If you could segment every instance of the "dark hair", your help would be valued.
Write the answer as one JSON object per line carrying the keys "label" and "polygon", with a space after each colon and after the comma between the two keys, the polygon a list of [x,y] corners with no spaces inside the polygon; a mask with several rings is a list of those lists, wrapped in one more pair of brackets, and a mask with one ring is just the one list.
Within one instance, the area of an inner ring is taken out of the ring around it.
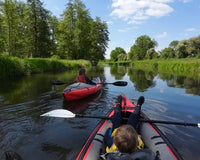
{"label": "dark hair", "polygon": [[114,136],[114,143],[117,147],[120,152],[125,153],[131,153],[135,151],[136,151],[136,150],[138,143],[138,135],[134,128],[130,125],[123,125],[119,127],[116,132]]}
{"label": "dark hair", "polygon": [[82,67],[79,71],[79,75],[85,75],[86,70],[83,68]]}

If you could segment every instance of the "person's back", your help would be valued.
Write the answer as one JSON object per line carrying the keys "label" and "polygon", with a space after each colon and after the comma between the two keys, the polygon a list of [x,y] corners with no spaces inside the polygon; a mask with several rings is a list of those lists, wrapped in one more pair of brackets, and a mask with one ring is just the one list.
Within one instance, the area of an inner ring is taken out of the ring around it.
{"label": "person's back", "polygon": [[81,82],[86,83],[85,76],[85,70],[86,69],[82,68],[79,70],[79,74],[76,80],[77,82]]}
{"label": "person's back", "polygon": [[79,82],[91,84],[97,84],[93,82],[91,82],[93,81],[89,79],[86,75],[86,70],[83,68],[82,68],[79,70],[79,74],[76,79],[76,82]]}

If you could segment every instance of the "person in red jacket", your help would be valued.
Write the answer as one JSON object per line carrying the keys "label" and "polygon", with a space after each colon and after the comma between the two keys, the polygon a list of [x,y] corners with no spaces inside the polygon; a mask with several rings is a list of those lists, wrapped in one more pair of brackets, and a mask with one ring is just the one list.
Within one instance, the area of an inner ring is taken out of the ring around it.
{"label": "person in red jacket", "polygon": [[87,77],[86,72],[87,71],[83,68],[82,67],[79,71],[79,74],[76,79],[76,82],[81,82],[91,84],[97,84],[95,83]]}

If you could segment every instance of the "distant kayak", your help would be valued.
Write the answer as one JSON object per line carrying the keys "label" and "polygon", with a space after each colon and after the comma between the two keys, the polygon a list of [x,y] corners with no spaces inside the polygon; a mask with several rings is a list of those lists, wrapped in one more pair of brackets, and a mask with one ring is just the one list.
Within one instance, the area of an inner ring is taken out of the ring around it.
{"label": "distant kayak", "polygon": [[90,84],[79,82],[74,83],[66,87],[63,91],[63,95],[65,99],[65,100],[70,101],[76,100],[88,97],[88,96],[93,94],[100,90],[102,87],[101,81],[99,77],[95,77],[97,78],[93,78],[92,81],[97,84],[96,85],[92,84]]}
{"label": "distant kayak", "polygon": [[[149,149],[154,153],[157,158],[158,156],[160,160],[183,160],[183,159],[179,154],[176,149],[163,133],[162,131],[158,129],[158,127],[154,124],[140,122],[138,131],[136,131],[140,134],[145,146],[145,148]],[[103,119],[99,121],[99,122],[91,133],[91,134],[86,141],[78,155],[76,159],[77,160],[99,160],[100,156],[101,155],[105,153],[105,147],[103,142],[105,133],[106,133],[108,123],[110,123],[110,120]],[[106,117],[110,117],[114,114],[114,110],[113,109],[119,104],[121,104],[122,109],[121,110],[122,120],[122,124],[126,124],[127,123],[127,119],[132,112],[134,112],[136,106],[124,95],[123,95],[121,99],[113,106],[106,115]],[[135,154],[136,158],[137,159],[141,159],[148,155],[148,152],[145,152],[145,150],[137,150]],[[148,118],[142,111],[141,116],[141,118],[148,120]]]}

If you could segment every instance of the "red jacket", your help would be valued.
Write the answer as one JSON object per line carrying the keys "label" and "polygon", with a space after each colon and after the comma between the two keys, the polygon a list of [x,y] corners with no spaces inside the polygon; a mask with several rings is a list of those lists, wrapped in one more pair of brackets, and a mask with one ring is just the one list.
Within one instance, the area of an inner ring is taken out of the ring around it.
{"label": "red jacket", "polygon": [[78,82],[80,82],[87,83],[85,79],[85,76],[83,75],[79,75],[78,78]]}

